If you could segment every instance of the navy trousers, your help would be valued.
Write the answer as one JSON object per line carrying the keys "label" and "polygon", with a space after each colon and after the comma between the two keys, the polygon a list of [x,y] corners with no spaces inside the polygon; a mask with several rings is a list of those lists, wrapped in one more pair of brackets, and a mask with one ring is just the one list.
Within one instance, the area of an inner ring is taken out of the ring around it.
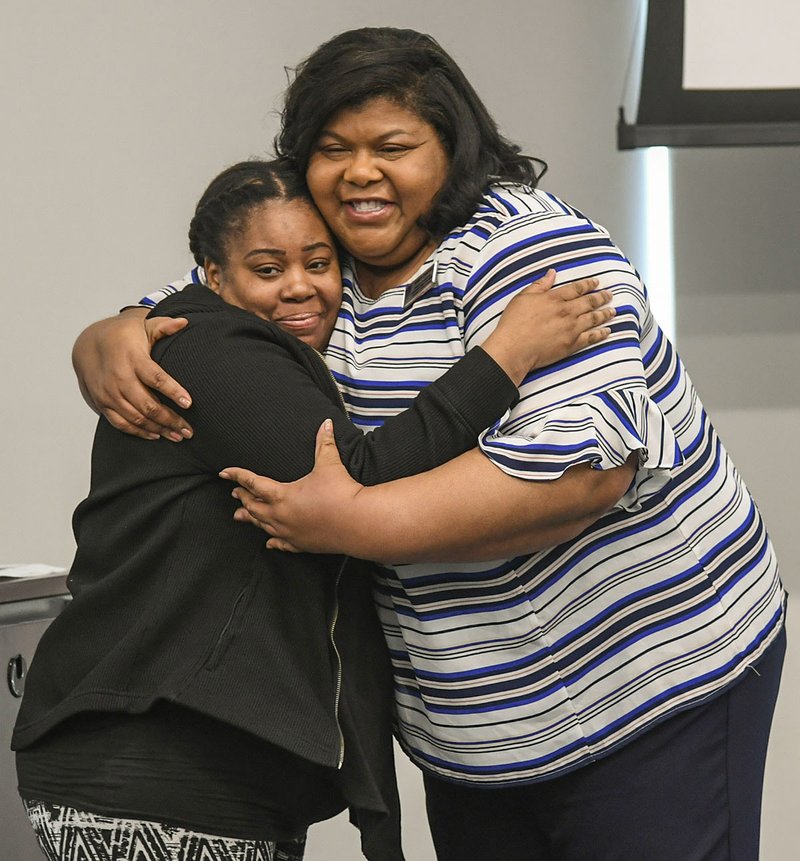
{"label": "navy trousers", "polygon": [[786,645],[785,629],[756,665],[735,685],[709,702],[676,714],[605,758],[563,776],[524,786],[505,788],[466,787],[425,774],[426,805],[438,861],[757,861],[759,853],[761,800],[767,746]]}

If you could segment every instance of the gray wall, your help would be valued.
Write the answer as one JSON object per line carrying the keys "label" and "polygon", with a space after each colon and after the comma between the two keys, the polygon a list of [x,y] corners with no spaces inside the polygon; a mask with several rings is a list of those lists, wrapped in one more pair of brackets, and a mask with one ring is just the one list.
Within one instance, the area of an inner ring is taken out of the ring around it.
{"label": "gray wall", "polygon": [[800,173],[800,147],[680,150],[672,154],[674,211],[677,327],[680,352],[727,446],[763,512],[781,560],[784,578],[789,587],[800,585],[800,548],[796,540],[796,520],[800,507],[800,467],[794,451],[800,436]]}
{"label": "gray wall", "polygon": [[275,113],[286,79],[284,71],[330,35],[352,26],[390,24],[424,29],[436,35],[462,64],[508,134],[552,164],[546,185],[608,225],[635,258],[639,243],[641,155],[615,153],[613,118],[623,79],[635,0],[605,2],[603,15],[581,0],[554,3],[514,0],[500,4],[505,22],[498,22],[497,7],[473,0],[459,3],[454,21],[448,5],[412,0],[400,5],[382,0],[298,3],[294,0],[185,0],[108,3],[101,0],[45,1],[33,4],[8,4],[2,16],[4,49],[0,54],[0,113],[5,131],[0,140],[0,225],[5,263],[3,295],[10,324],[0,342],[5,407],[0,440],[8,498],[1,526],[3,557],[68,563],[73,549],[68,514],[86,490],[89,441],[95,419],[81,404],[68,362],[72,341],[83,326],[188,270],[191,262],[185,236],[193,206],[208,180],[226,164],[268,151],[277,126]]}
{"label": "gray wall", "polygon": [[[796,452],[800,431],[800,147],[674,151],[672,158],[675,236],[676,309],[679,350],[723,440],[760,507],[776,547],[786,585],[791,592],[800,586],[800,547],[797,524],[800,507],[800,469]],[[794,607],[789,610],[790,643],[774,725],[766,779],[762,846],[764,861],[780,861],[797,856],[800,755],[796,732],[800,695],[800,652],[796,645],[800,627]]]}
{"label": "gray wall", "polygon": [[[7,4],[2,16],[4,50],[0,54],[0,114],[5,132],[0,140],[0,221],[6,325],[0,344],[4,411],[0,439],[4,482],[0,545],[3,561],[40,561],[67,565],[74,551],[68,517],[88,486],[88,455],[95,418],[81,403],[69,365],[70,345],[80,328],[188,269],[185,234],[194,203],[210,177],[227,163],[266,152],[276,128],[275,112],[289,67],[330,35],[348,27],[383,24],[409,26],[432,33],[456,56],[508,135],[551,163],[545,185],[605,224],[636,263],[643,265],[643,154],[615,152],[614,128],[639,0],[509,0],[491,5],[475,0],[437,4],[426,0],[347,2],[144,0],[133,3],[44,0],[35,4]],[[692,375],[771,526],[789,582],[798,582],[798,554],[792,533],[800,483],[792,445],[798,432],[798,289],[797,150],[680,152],[674,157],[679,346]],[[792,857],[791,791],[800,763],[790,738],[788,710],[779,721],[788,731],[768,776],[766,861]],[[402,762],[407,852],[414,861],[431,859],[417,773]],[[353,829],[338,821],[321,827],[312,837],[309,859],[356,858]]]}

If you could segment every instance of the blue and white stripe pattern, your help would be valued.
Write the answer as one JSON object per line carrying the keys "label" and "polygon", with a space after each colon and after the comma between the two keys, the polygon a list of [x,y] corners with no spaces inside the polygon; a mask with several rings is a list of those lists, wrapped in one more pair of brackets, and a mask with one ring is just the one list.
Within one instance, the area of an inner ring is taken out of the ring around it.
{"label": "blue and white stripe pattern", "polygon": [[190,284],[202,284],[206,283],[204,270],[199,267],[195,267],[187,274],[183,280],[166,285],[159,290],[140,299],[137,304],[148,308],[153,308],[157,303],[171,295],[175,294]]}
{"label": "blue and white stripe pattern", "polygon": [[528,376],[515,409],[480,437],[481,450],[504,472],[524,479],[555,480],[572,465],[588,462],[600,469],[621,465],[632,452],[638,452],[640,467],[632,487],[615,509],[573,541],[529,556],[489,563],[397,565],[377,578],[376,597],[394,668],[400,740],[419,766],[453,780],[488,785],[522,783],[553,776],[597,758],[674,711],[710,697],[738,678],[771,642],[782,626],[784,596],[773,551],[759,514],[713,428],[678,357],[652,317],[640,278],[605,230],[545,192],[507,185],[490,188],[474,218],[443,240],[411,287],[389,290],[376,300],[366,298],[347,269],[343,306],[327,357],[355,423],[367,431],[408,406],[418,392],[488,334],[511,296],[553,267],[561,284],[592,275],[613,292],[617,315],[610,340]]}

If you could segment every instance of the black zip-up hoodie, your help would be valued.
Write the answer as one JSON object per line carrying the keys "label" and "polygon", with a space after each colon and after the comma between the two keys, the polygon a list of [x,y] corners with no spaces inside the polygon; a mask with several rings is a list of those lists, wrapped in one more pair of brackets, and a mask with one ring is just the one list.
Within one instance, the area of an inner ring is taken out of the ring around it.
{"label": "black zip-up hoodie", "polygon": [[15,750],[29,746],[60,721],[80,711],[142,712],[159,699],[171,700],[238,727],[324,766],[339,766],[344,748],[348,800],[361,827],[365,855],[383,861],[402,857],[396,839],[399,824],[390,739],[391,680],[385,647],[372,606],[369,577],[340,557],[266,551],[264,532],[233,521],[232,485],[216,475],[224,466],[242,466],[283,481],[296,479],[312,469],[315,435],[324,418],[332,418],[343,462],[359,482],[373,484],[430,469],[474,446],[478,433],[502,414],[517,396],[516,387],[485,352],[477,348],[417,397],[414,407],[365,437],[348,421],[331,375],[316,351],[276,327],[224,302],[204,286],[195,285],[159,304],[156,315],[189,318],[187,329],[156,344],[153,357],[192,393],[193,439],[179,443],[144,441],[117,431],[101,418],[94,440],[90,494],[76,509],[73,522],[78,549],[67,581],[74,599],[46,631],[31,667],[12,742]]}

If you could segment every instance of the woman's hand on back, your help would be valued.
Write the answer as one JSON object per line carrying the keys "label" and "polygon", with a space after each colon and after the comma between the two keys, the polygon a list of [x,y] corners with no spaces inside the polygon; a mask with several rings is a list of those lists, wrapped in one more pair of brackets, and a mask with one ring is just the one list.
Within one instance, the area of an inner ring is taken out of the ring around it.
{"label": "woman's hand on back", "polygon": [[269,534],[267,548],[292,552],[347,553],[349,549],[344,536],[353,525],[349,520],[350,505],[364,488],[349,475],[341,460],[333,433],[333,422],[327,419],[317,432],[314,469],[309,474],[293,482],[281,483],[243,468],[230,467],[220,472],[220,477],[233,481],[239,485],[232,493],[243,506],[233,515],[236,520],[257,526]]}
{"label": "woman's hand on back", "polygon": [[499,471],[477,448],[429,472],[365,488],[348,474],[339,455],[330,420],[317,431],[314,470],[296,481],[283,483],[244,469],[229,466],[219,475],[238,484],[232,493],[241,505],[233,519],[259,527],[269,535],[266,548],[291,552],[340,553],[381,562],[486,561],[533,553],[574,538],[616,504],[630,485],[638,465],[638,452],[633,452],[623,466],[597,471],[585,463],[571,468],[554,481],[523,481]]}
{"label": "woman's hand on back", "polygon": [[150,357],[150,351],[157,340],[180,331],[188,322],[182,318],[145,318],[146,309],[127,309],[118,316],[96,322],[82,332],[73,347],[72,359],[82,395],[91,408],[101,414],[117,429],[144,439],[157,439],[161,437],[177,442],[192,435],[191,428],[183,418],[167,407],[153,393],[157,391],[187,409],[192,404],[189,394]]}
{"label": "woman's hand on back", "polygon": [[481,346],[506,372],[518,386],[531,370],[549,365],[608,337],[611,330],[605,326],[615,315],[614,309],[606,306],[613,299],[610,290],[597,290],[599,282],[594,278],[580,280],[552,290],[556,274],[552,268],[540,279],[519,292],[506,306],[494,330]]}

